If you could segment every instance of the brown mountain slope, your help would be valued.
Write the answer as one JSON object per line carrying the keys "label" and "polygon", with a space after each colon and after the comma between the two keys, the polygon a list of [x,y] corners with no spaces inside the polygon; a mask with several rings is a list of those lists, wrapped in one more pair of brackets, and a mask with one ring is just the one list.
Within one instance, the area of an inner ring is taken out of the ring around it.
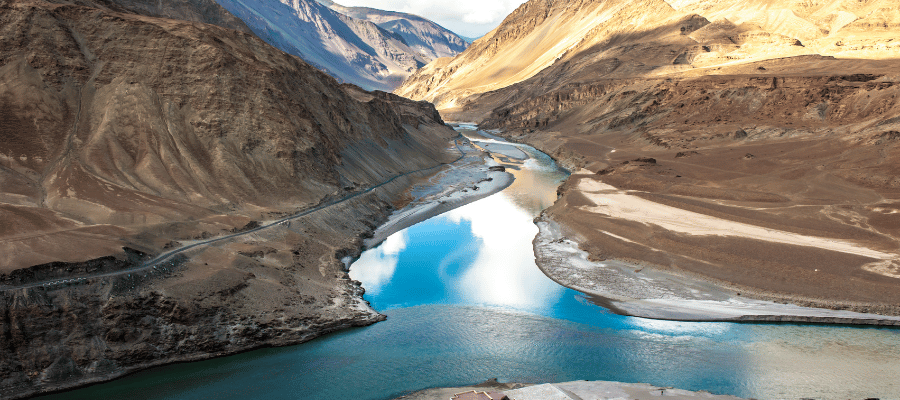
{"label": "brown mountain slope", "polygon": [[[6,115],[2,146],[4,176],[24,187],[13,202],[20,206],[44,207],[57,213],[62,220],[74,219],[87,224],[135,225],[142,226],[201,216],[213,209],[293,208],[314,203],[347,187],[367,186],[405,168],[396,154],[422,145],[405,130],[403,118],[391,104],[401,100],[383,95],[366,102],[357,101],[330,79],[296,59],[264,45],[253,36],[211,26],[100,11],[85,7],[15,2],[6,7],[2,34],[3,92],[0,96]],[[385,165],[385,169],[357,168],[359,160],[343,158],[342,153],[353,147],[372,149]],[[433,160],[424,156],[403,161],[417,167]],[[6,261],[3,267],[26,266]]]}
{"label": "brown mountain slope", "polygon": [[50,0],[51,3],[80,5],[109,11],[131,13],[154,17],[165,18],[210,24],[250,33],[251,31],[244,22],[219,5],[215,0],[179,0],[159,1],[155,2],[142,0]]}
{"label": "brown mountain slope", "polygon": [[[897,133],[900,129],[900,49],[894,47],[900,20],[886,1],[645,1],[621,3],[598,1],[544,7],[540,1],[527,2],[491,34],[454,59],[425,67],[397,92],[437,101],[446,117],[502,130],[508,138],[528,142],[560,159],[577,173],[561,190],[561,200],[544,214],[597,259],[619,259],[712,281],[759,297],[812,305],[900,314],[900,224],[894,211],[900,199]],[[565,53],[549,52],[535,43],[542,28],[550,29],[567,43]],[[534,71],[491,69],[517,51],[513,65],[551,63]],[[584,34],[582,20],[595,20],[592,9],[606,16]],[[658,206],[641,214],[645,199]],[[669,218],[654,219],[654,209]],[[500,32],[516,32],[501,41]]]}
{"label": "brown mountain slope", "polygon": [[[850,58],[881,59],[895,58],[900,48],[895,39],[900,22],[900,17],[886,0],[852,1],[836,0],[786,1],[782,0],[724,1],[686,0],[645,0],[626,2],[589,0],[570,2],[529,1],[509,15],[499,27],[474,43],[468,50],[451,59],[438,60],[420,70],[394,92],[404,96],[434,101],[440,109],[449,109],[461,104],[468,95],[499,89],[530,78],[551,64],[565,62],[589,52],[596,62],[603,61],[608,69],[616,69],[621,55],[665,51],[665,61],[640,62],[640,68],[620,70],[618,75],[663,76],[699,69],[701,74],[717,73],[713,68],[763,60],[804,55],[817,55]],[[662,39],[672,47],[659,48],[657,44]]]}
{"label": "brown mountain slope", "polygon": [[[363,302],[358,284],[348,280],[341,258],[359,251],[361,237],[385,218],[410,180],[403,177],[378,190],[267,230],[194,250],[150,270],[95,279],[81,279],[132,267],[151,254],[206,238],[238,232],[377,185],[406,172],[438,165],[454,156],[446,152],[448,138],[456,136],[430,104],[413,102],[387,93],[369,93],[337,82],[295,57],[274,49],[251,34],[213,25],[118,12],[105,1],[102,8],[24,0],[0,0],[0,397],[9,398],[106,379],[148,366],[215,356],[267,345],[294,344],[343,327],[371,323],[381,318]],[[187,14],[206,17],[210,13],[196,8]],[[42,280],[79,279],[47,285]]]}
{"label": "brown mountain slope", "polygon": [[434,102],[440,108],[452,108],[469,95],[491,91],[528,79],[559,60],[568,53],[601,42],[614,46],[626,36],[636,31],[643,32],[649,27],[662,26],[674,23],[686,16],[689,24],[699,25],[706,21],[690,21],[690,17],[674,10],[661,0],[641,0],[634,2],[591,1],[564,2],[534,1],[525,3],[507,17],[500,26],[474,43],[464,52],[450,60],[440,60],[421,69],[394,92],[415,99],[427,99]]}

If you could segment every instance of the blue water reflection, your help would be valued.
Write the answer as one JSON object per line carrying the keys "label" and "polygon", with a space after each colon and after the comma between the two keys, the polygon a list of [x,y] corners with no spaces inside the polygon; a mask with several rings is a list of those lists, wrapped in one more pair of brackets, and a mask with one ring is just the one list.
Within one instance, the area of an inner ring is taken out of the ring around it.
{"label": "blue water reflection", "polygon": [[[382,310],[426,304],[443,304],[489,306],[529,312],[545,316],[586,322],[592,318],[569,318],[578,314],[586,316],[606,312],[601,308],[587,304],[581,296],[556,284],[541,273],[535,264],[531,243],[538,230],[531,220],[555,200],[555,189],[566,175],[548,156],[523,146],[518,152],[528,154],[529,158],[523,162],[512,161],[517,181],[503,192],[436,217],[391,236],[382,246],[365,253],[351,268],[350,276],[362,282],[367,291],[367,298],[375,309]],[[402,252],[393,251],[401,241],[404,247]],[[385,279],[384,271],[391,271],[390,279]]]}
{"label": "blue water reflection", "polygon": [[516,179],[512,186],[500,193],[425,221],[389,237],[382,245],[366,252],[351,267],[350,276],[362,282],[367,291],[365,298],[379,311],[433,304],[482,307],[498,311],[521,312],[588,325],[634,331],[641,337],[656,335],[690,338],[705,336],[724,338],[733,325],[717,323],[688,323],[627,318],[611,314],[608,310],[591,303],[585,295],[558,285],[543,274],[535,264],[532,242],[538,230],[532,219],[556,200],[556,188],[567,175],[549,157],[527,146],[519,146],[530,158],[521,162],[511,161]]}

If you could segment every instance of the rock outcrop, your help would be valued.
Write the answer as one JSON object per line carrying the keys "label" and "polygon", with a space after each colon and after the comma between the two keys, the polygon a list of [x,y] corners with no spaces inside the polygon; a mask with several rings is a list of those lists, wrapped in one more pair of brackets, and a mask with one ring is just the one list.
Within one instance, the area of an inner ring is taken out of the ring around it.
{"label": "rock outcrop", "polygon": [[[455,135],[431,105],[342,84],[294,56],[279,51],[248,32],[226,10],[204,1],[144,4],[140,2],[0,0],[0,287],[0,397],[12,398],[109,379],[147,366],[206,358],[259,347],[297,343],[340,328],[372,323],[381,319],[362,299],[359,284],[348,279],[341,259],[358,253],[363,238],[403,200],[400,194],[411,181],[403,175],[452,160],[446,142]],[[272,221],[355,193],[364,194],[271,228],[192,249],[152,269],[130,274],[131,268],[163,250],[253,229],[261,221]]]}

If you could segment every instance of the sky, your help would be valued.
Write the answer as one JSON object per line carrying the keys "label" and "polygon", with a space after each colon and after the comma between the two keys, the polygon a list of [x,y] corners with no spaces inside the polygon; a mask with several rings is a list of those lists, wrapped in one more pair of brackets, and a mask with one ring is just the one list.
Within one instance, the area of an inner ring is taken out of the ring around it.
{"label": "sky", "polygon": [[362,6],[385,10],[405,12],[425,17],[460,35],[472,38],[476,38],[482,36],[499,25],[505,17],[527,0],[367,0],[336,0],[335,2],[344,6]]}

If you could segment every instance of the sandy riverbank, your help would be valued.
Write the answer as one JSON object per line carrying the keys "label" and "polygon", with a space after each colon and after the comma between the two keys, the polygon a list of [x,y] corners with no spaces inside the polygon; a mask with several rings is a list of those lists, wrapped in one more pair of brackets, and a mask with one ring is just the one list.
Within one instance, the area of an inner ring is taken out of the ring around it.
{"label": "sandy riverbank", "polygon": [[[897,306],[892,301],[897,256],[880,236],[846,235],[857,240],[841,239],[846,233],[829,218],[829,223],[804,217],[812,213],[802,205],[768,208],[765,203],[712,201],[700,202],[687,197],[663,196],[647,191],[619,189],[605,182],[605,176],[580,168],[560,188],[558,201],[539,218],[540,232],[534,242],[537,261],[545,274],[560,284],[593,296],[597,302],[621,314],[668,320],[789,322],[880,325],[900,325]],[[717,263],[707,261],[711,254],[722,254],[726,257]],[[679,239],[697,241],[695,246],[678,246]],[[767,212],[785,212],[782,218],[767,216]],[[559,162],[572,167],[571,158],[563,157]],[[647,169],[636,162],[635,172]],[[718,240],[733,242],[723,247]],[[735,254],[740,248],[747,254]],[[547,148],[546,143],[532,143]],[[566,155],[557,151],[557,157]]]}
{"label": "sandy riverbank", "polygon": [[[831,323],[853,323],[859,315],[837,321],[831,313],[811,315],[807,308],[857,312],[869,320],[900,315],[900,300],[898,296],[897,243],[887,227],[896,219],[890,194],[879,194],[842,181],[782,153],[805,145],[833,150],[831,145],[799,141],[777,146],[762,144],[752,146],[753,154],[781,154],[781,163],[796,162],[795,168],[812,168],[821,175],[804,181],[784,181],[788,177],[770,165],[742,165],[736,171],[729,159],[735,150],[709,156],[695,152],[688,154],[667,150],[640,157],[636,149],[567,142],[557,134],[509,135],[499,134],[535,146],[576,172],[560,188],[558,202],[544,212],[544,220],[556,222],[590,261],[623,262],[623,271],[640,272],[643,279],[653,272],[676,277],[661,279],[668,288],[680,287],[679,280],[714,287],[718,291],[742,301],[726,318]],[[686,318],[670,299],[665,304],[642,297],[624,297],[641,303],[632,302],[633,315],[651,316],[650,309],[667,309],[659,318]],[[796,306],[792,317],[757,311],[747,312],[746,298],[776,303],[781,310],[787,302]],[[702,319],[718,319],[709,315],[711,310],[723,304],[692,303],[690,308],[703,308]],[[567,283],[559,276],[550,275],[568,287],[588,289],[578,278]],[[604,297],[615,299],[613,291],[604,291]]]}
{"label": "sandy riverbank", "polygon": [[489,169],[493,164],[489,155],[465,139],[458,140],[460,150],[466,153],[463,158],[434,175],[427,180],[411,188],[409,193],[413,200],[405,207],[391,214],[388,220],[377,228],[372,237],[364,241],[365,248],[373,248],[395,233],[435,216],[484,198],[501,191],[513,183],[515,177],[506,171]]}
{"label": "sandy riverbank", "polygon": [[[537,223],[540,230],[534,241],[535,254],[538,265],[547,276],[562,285],[595,297],[597,302],[620,314],[647,318],[688,321],[724,321],[801,322],[870,325],[900,326],[900,317],[803,306],[765,300],[766,293],[710,280],[702,277],[659,268],[650,265],[611,259],[597,260],[581,248],[585,240],[580,232],[574,232],[543,214]],[[608,217],[667,227],[687,234],[751,236],[764,228],[717,220],[709,216],[693,215],[686,211],[651,202],[625,193],[601,182],[592,182],[579,188],[591,191],[597,188],[595,202],[607,205],[583,207],[582,211],[601,213]],[[780,232],[770,231],[773,237],[785,236],[801,245],[891,260],[893,255],[839,241]],[[625,242],[632,240],[605,232],[599,232]],[[830,304],[834,309],[843,306],[838,301]],[[759,236],[757,240],[774,240],[767,236]],[[794,303],[803,304],[803,299],[794,299]]]}

